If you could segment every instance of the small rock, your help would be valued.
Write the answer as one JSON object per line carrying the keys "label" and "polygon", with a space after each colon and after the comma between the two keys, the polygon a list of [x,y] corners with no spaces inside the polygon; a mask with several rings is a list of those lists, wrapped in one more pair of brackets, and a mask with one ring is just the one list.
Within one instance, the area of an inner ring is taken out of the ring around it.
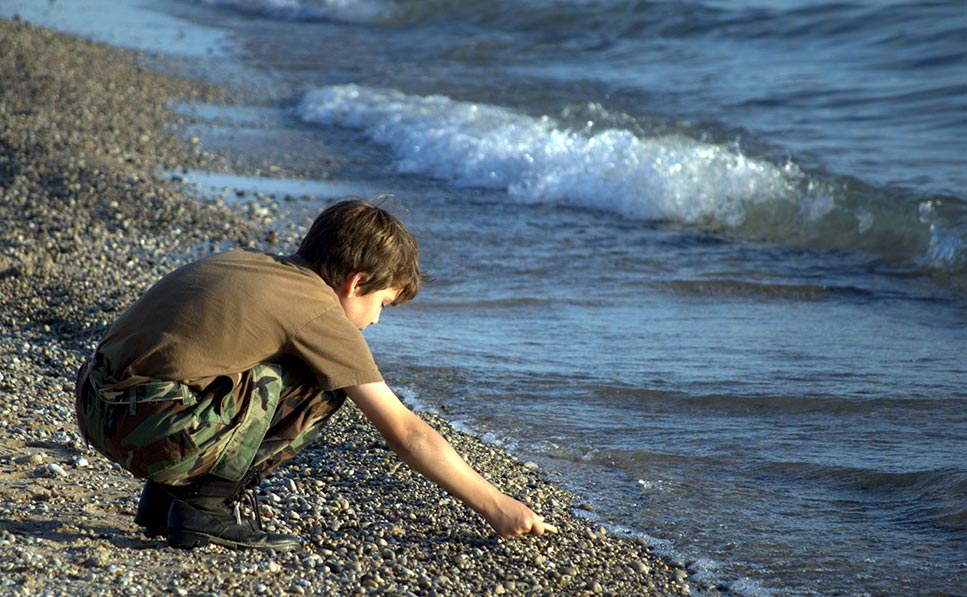
{"label": "small rock", "polygon": [[59,464],[53,463],[49,463],[48,465],[35,468],[33,472],[34,476],[41,477],[58,477],[62,478],[67,476],[67,472]]}
{"label": "small rock", "polygon": [[23,455],[15,458],[14,462],[18,464],[23,464],[36,466],[42,464],[44,460],[44,455],[40,453],[31,453],[33,454]]}
{"label": "small rock", "polygon": [[100,549],[93,549],[89,556],[84,562],[84,566],[91,568],[96,568],[103,567],[108,563],[109,559],[108,553],[104,550]]}

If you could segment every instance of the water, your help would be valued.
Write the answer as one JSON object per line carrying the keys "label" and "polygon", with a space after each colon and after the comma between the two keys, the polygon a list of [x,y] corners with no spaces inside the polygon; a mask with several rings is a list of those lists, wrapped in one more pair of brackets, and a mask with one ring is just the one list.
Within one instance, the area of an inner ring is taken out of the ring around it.
{"label": "water", "polygon": [[[345,190],[387,192],[421,240],[425,264],[438,278],[412,303],[389,312],[368,335],[386,377],[407,398],[537,462],[591,505],[600,521],[646,536],[662,550],[691,562],[694,593],[714,593],[713,586],[737,595],[961,595],[967,583],[967,80],[965,9],[960,2],[827,2],[812,0],[670,2],[515,0],[466,1],[176,0],[112,3],[113,13],[135,25],[127,33],[80,17],[72,4],[0,1],[0,9],[135,48],[182,30],[181,42],[156,42],[172,53],[210,58],[221,77],[242,70],[266,85],[272,123],[312,137],[304,152],[319,152],[333,180],[280,182],[274,191],[329,195]],[[265,181],[196,176],[197,185],[265,188]]]}

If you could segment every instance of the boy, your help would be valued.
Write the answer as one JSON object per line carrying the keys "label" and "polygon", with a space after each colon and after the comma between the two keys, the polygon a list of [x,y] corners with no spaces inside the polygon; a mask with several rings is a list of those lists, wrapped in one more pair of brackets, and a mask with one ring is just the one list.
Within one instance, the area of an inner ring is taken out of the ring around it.
{"label": "boy", "polygon": [[528,507],[502,493],[472,469],[438,433],[403,405],[383,381],[360,330],[378,322],[383,307],[405,303],[416,295],[422,276],[415,239],[395,217],[375,205],[355,200],[335,204],[319,214],[294,256],[276,256],[238,249],[200,259],[165,276],[119,317],[79,374],[76,393],[78,423],[84,437],[102,453],[145,481],[135,521],[149,533],[165,535],[170,546],[188,548],[214,543],[233,548],[292,550],[302,545],[298,536],[263,531],[260,522],[242,521],[237,512],[240,495],[311,441],[348,396],[374,425],[403,461],[481,514],[500,536],[539,535],[552,528]]}

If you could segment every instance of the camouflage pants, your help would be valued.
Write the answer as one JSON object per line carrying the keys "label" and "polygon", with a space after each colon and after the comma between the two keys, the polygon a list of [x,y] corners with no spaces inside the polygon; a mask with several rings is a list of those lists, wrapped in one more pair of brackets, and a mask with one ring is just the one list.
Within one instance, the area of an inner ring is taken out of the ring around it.
{"label": "camouflage pants", "polygon": [[98,389],[98,372],[88,365],[81,370],[76,387],[76,407],[79,427],[85,439],[100,452],[138,477],[169,485],[183,485],[207,473],[231,480],[240,480],[253,468],[263,476],[293,456],[313,439],[345,400],[344,391],[323,392],[313,385],[315,380],[299,365],[289,366],[267,363],[237,374],[222,376],[201,391],[195,391],[178,382],[154,381],[119,391]]}

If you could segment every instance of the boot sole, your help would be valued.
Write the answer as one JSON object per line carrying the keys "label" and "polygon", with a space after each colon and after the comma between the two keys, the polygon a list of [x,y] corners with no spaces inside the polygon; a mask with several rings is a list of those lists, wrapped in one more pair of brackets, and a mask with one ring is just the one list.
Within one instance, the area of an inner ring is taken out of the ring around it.
{"label": "boot sole", "polygon": [[148,538],[156,538],[160,537],[162,538],[166,537],[167,532],[167,528],[155,528],[144,526],[141,527],[141,531],[144,536]]}
{"label": "boot sole", "polygon": [[249,543],[229,540],[222,537],[194,531],[168,529],[167,542],[170,547],[181,549],[190,549],[207,546],[211,543],[236,550],[253,549],[268,551],[286,552],[301,548],[301,542],[293,542],[273,545],[262,543]]}

